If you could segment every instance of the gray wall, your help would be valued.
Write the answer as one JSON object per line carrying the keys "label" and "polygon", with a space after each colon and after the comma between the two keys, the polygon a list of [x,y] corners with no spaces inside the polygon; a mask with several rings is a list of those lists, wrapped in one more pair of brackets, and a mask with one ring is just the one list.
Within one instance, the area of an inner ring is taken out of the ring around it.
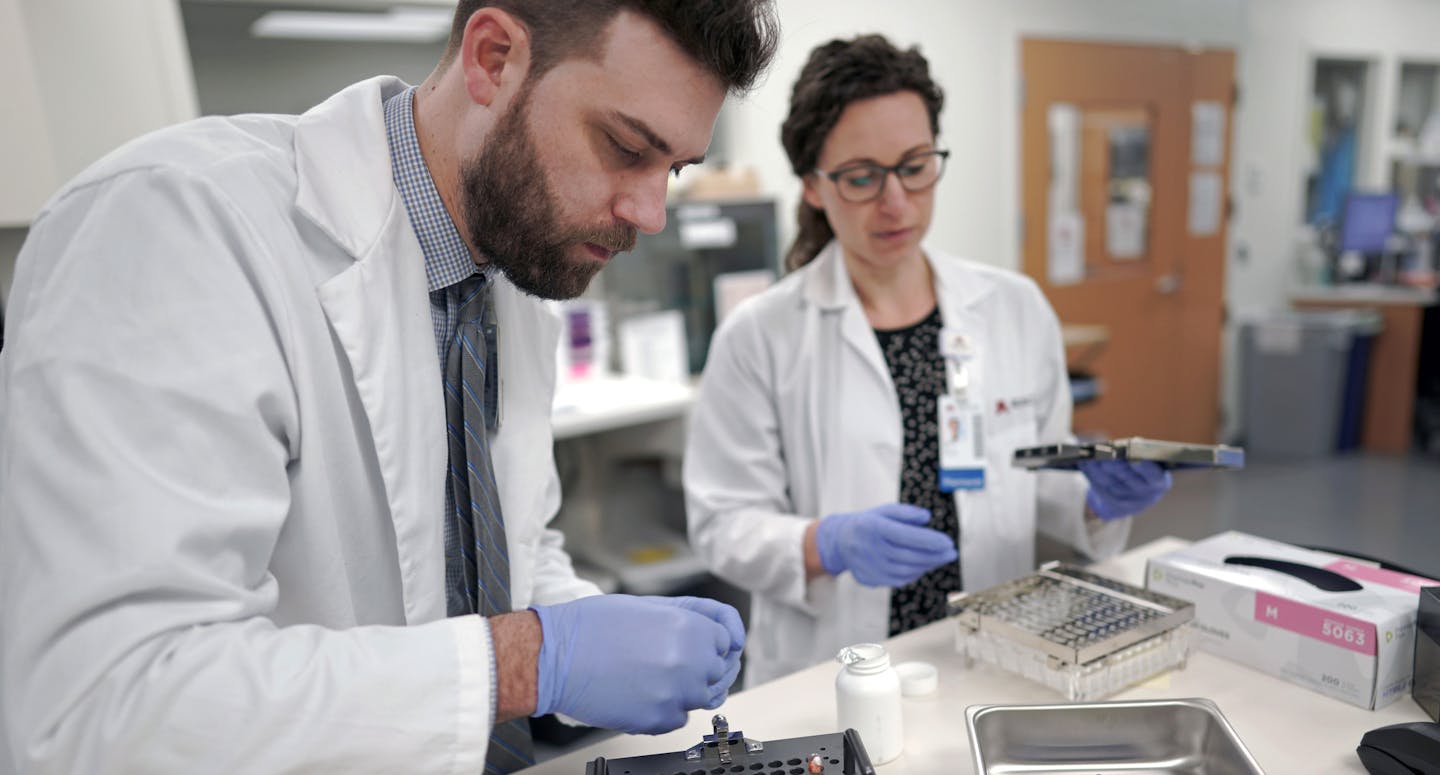
{"label": "gray wall", "polygon": [[[249,28],[253,21],[270,9],[310,6],[297,2],[294,6],[216,3],[212,0],[182,0],[181,8],[201,114],[222,115],[250,112],[301,113],[347,85],[374,75],[394,75],[416,85],[430,73],[444,48],[444,41],[435,44],[269,40],[250,37]],[[732,159],[727,135],[734,99],[728,100],[715,127],[713,139],[707,155],[712,162],[723,163]],[[376,10],[357,5],[354,10]]]}
{"label": "gray wall", "polygon": [[181,9],[190,52],[200,112],[206,115],[253,112],[301,113],[351,83],[376,75],[396,75],[410,83],[418,83],[431,73],[444,47],[443,41],[432,44],[272,40],[252,38],[248,30],[252,22],[266,11],[285,6],[211,4],[203,2],[182,2]]}

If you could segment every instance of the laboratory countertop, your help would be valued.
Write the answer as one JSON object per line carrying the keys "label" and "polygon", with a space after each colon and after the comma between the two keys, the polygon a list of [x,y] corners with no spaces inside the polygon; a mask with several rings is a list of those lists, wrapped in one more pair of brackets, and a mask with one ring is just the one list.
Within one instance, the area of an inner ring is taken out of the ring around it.
{"label": "laboratory countertop", "polygon": [[683,415],[694,402],[695,389],[691,384],[666,382],[629,376],[606,376],[563,384],[556,391],[552,411],[553,437],[558,440],[624,427],[674,418]]}
{"label": "laboratory countertop", "polygon": [[1440,300],[1435,289],[1373,283],[1351,283],[1331,286],[1307,286],[1294,289],[1290,295],[1292,303],[1328,304],[1333,303],[1356,304],[1432,306]]}
{"label": "laboratory countertop", "polygon": [[[1192,650],[1186,666],[1109,698],[1114,700],[1206,697],[1215,703],[1254,757],[1268,773],[1366,773],[1354,751],[1364,732],[1383,725],[1427,719],[1408,695],[1377,711],[1364,710],[1210,654]],[[939,689],[931,696],[903,699],[905,752],[896,760],[876,767],[881,775],[947,775],[974,771],[965,721],[965,707],[978,704],[1052,704],[1063,701],[1053,691],[980,662],[969,668],[955,651],[955,625],[947,619],[888,640],[892,662],[923,660],[939,667]],[[714,712],[725,713],[731,728],[759,741],[837,732],[834,682],[839,666],[828,662],[732,695],[718,711],[695,711],[684,728],[661,736],[617,736],[525,770],[526,775],[583,775],[586,763],[600,756],[612,758],[685,750],[711,731],[710,719]],[[1146,559],[1186,545],[1185,541],[1164,537],[1091,567],[1097,572],[1135,584],[1142,583]]]}
{"label": "laboratory countertop", "polygon": [[[678,418],[686,414],[694,402],[699,378],[684,384],[623,375],[608,375],[562,383],[557,388],[552,407],[552,424],[554,439],[558,441],[646,423]],[[1063,326],[1066,347],[1083,346],[1096,348],[1108,342],[1109,332],[1105,326],[1095,325]]]}

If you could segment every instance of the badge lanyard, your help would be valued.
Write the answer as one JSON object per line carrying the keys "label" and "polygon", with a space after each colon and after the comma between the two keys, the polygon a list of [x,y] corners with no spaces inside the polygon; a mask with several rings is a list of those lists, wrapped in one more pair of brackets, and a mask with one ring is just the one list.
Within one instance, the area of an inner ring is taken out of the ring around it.
{"label": "badge lanyard", "polygon": [[986,473],[982,419],[977,392],[972,382],[976,375],[978,354],[971,339],[959,332],[947,328],[941,331],[940,349],[945,366],[947,390],[937,401],[940,458],[939,485],[941,491],[970,490],[984,490]]}

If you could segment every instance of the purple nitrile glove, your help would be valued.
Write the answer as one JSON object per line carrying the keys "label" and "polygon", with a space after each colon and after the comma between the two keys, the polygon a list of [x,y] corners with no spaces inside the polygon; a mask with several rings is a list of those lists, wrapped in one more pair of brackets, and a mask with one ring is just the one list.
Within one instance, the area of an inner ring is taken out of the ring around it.
{"label": "purple nitrile glove", "polygon": [[820,520],[816,530],[816,542],[822,565],[833,576],[849,570],[862,585],[877,587],[899,587],[914,581],[931,569],[958,560],[955,538],[927,526],[931,516],[928,510],[911,505],[891,503],[858,512],[832,515]]}
{"label": "purple nitrile glove", "polygon": [[537,673],[537,716],[559,712],[592,726],[644,734],[660,734],[683,726],[691,709],[720,707],[738,673],[746,633],[735,608],[709,599],[690,597],[639,597],[624,595],[601,595],[550,606],[532,606],[540,620],[542,634]]}
{"label": "purple nitrile glove", "polygon": [[1158,502],[1172,486],[1171,474],[1156,463],[1149,461],[1099,460],[1083,462],[1079,464],[1090,485],[1085,503],[1100,520],[1106,521],[1136,515]]}

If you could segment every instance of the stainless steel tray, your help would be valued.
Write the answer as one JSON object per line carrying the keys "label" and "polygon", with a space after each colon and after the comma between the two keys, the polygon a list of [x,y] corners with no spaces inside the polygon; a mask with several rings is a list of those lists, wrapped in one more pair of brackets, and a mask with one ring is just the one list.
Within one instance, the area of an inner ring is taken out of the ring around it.
{"label": "stainless steel tray", "polygon": [[1262,770],[1212,701],[1195,699],[1038,705],[978,705],[967,708],[966,720],[976,775],[1063,773],[1146,775],[1165,773],[1217,775],[1264,775]]}
{"label": "stainless steel tray", "polygon": [[1018,449],[1013,453],[1013,466],[1034,469],[1074,469],[1082,462],[1089,460],[1110,460],[1153,461],[1167,469],[1188,468],[1244,468],[1245,453],[1242,448],[1220,445],[1193,444],[1155,440],[1134,437],[1088,444],[1054,444]]}

